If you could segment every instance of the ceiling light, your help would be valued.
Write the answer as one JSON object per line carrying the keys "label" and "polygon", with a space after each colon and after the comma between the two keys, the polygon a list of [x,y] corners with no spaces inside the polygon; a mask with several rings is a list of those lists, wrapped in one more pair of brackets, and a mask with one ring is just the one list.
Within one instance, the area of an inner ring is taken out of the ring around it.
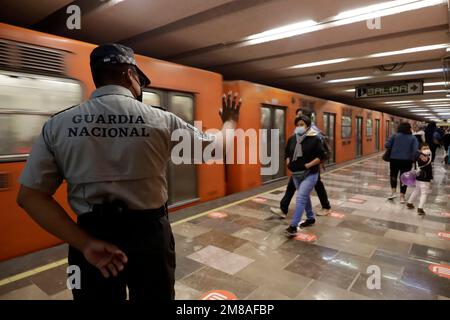
{"label": "ceiling light", "polygon": [[298,68],[304,68],[318,66],[323,65],[334,64],[344,62],[351,60],[350,58],[338,58],[340,59],[336,59],[320,61],[308,63],[300,64],[289,67],[289,69]]}
{"label": "ceiling light", "polygon": [[431,107],[445,107],[450,106],[450,104],[426,104],[426,106]]}
{"label": "ceiling light", "polygon": [[410,110],[410,112],[418,112],[431,111],[428,109],[412,109],[414,110]]}
{"label": "ceiling light", "polygon": [[365,80],[373,78],[374,77],[368,76],[364,76],[362,77],[344,78],[340,79],[330,80],[326,81],[326,83],[336,83],[347,82],[356,81]]}
{"label": "ceiling light", "polygon": [[384,52],[372,54],[367,56],[369,58],[374,58],[385,57],[389,56],[406,54],[413,53],[428,51],[443,49],[450,47],[450,45],[448,44],[438,44],[434,45],[431,45],[415,47],[400,50]]}
{"label": "ceiling light", "polygon": [[434,69],[418,70],[414,71],[400,72],[390,74],[387,76],[403,76],[416,75],[423,74],[436,73],[443,72],[442,68],[437,68],[439,69]]}
{"label": "ceiling light", "polygon": [[415,101],[411,100],[405,100],[403,101],[395,101],[383,102],[386,104],[393,104],[408,103],[412,103]]}
{"label": "ceiling light", "polygon": [[252,35],[244,39],[248,41],[247,45],[257,44],[291,37],[303,34],[309,32],[316,30],[311,30],[311,26],[315,26],[319,23],[313,20],[307,20],[305,21],[299,22],[276,28]]}
{"label": "ceiling light", "polygon": [[426,94],[435,93],[443,93],[448,91],[446,90],[427,90],[423,92]]}
{"label": "ceiling light", "polygon": [[353,89],[350,89],[346,90],[343,91],[347,92],[354,92],[357,90]]}
{"label": "ceiling light", "polygon": [[434,99],[427,99],[421,100],[422,102],[426,102],[441,101],[450,101],[450,98],[438,98]]}
{"label": "ceiling light", "polygon": [[431,82],[427,83],[424,83],[424,86],[444,86],[445,84],[445,82]]}
{"label": "ceiling light", "polygon": [[371,19],[419,9],[442,4],[447,0],[423,0],[419,1],[405,0],[398,0],[396,1],[390,1],[343,12],[320,23],[313,20],[308,20],[268,30],[260,33],[254,34],[244,39],[245,42],[241,45],[253,45],[283,39],[338,26],[346,25]]}
{"label": "ceiling light", "polygon": [[443,113],[441,112],[436,113],[441,116],[446,115],[450,115],[450,112],[445,112]]}

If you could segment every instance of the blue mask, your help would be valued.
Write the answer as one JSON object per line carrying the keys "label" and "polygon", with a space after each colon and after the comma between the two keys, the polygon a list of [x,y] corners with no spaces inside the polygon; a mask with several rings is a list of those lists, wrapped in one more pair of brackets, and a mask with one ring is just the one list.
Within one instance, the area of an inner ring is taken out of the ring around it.
{"label": "blue mask", "polygon": [[302,126],[298,127],[296,127],[294,131],[296,133],[294,134],[300,135],[302,135],[306,132],[306,128]]}

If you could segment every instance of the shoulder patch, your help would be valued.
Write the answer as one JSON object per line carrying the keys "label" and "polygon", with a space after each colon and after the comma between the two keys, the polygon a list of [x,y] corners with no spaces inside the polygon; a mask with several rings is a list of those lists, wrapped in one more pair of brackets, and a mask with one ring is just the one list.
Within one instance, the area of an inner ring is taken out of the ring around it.
{"label": "shoulder patch", "polygon": [[59,114],[69,110],[76,107],[80,105],[81,104],[77,104],[77,105],[72,106],[62,110],[52,115],[51,114],[51,118]]}

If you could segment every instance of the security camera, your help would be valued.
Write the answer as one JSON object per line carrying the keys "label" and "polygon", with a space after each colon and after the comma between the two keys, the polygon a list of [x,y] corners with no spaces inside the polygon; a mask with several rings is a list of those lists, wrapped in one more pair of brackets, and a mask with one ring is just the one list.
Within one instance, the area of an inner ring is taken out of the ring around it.
{"label": "security camera", "polygon": [[324,76],[324,74],[320,73],[316,75],[316,80],[320,81],[320,79],[321,81]]}

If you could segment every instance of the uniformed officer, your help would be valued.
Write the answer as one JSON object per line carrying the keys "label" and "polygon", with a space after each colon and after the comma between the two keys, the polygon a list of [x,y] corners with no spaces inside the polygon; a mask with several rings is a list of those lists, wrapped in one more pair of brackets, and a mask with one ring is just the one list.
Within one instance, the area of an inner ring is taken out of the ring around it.
{"label": "uniformed officer", "polygon": [[[226,130],[235,128],[241,103],[231,94],[223,97],[220,115],[224,124],[220,133],[213,136],[204,134],[175,115],[142,103],[142,89],[151,82],[137,66],[131,49],[118,44],[107,44],[96,47],[91,53],[90,62],[93,79],[97,88],[89,100],[55,115],[44,124],[41,135],[37,138],[20,179],[21,187],[16,201],[43,228],[69,244],[69,265],[79,266],[81,273],[81,288],[71,290],[75,300],[105,299],[110,300],[125,300],[127,286],[130,300],[140,301],[151,299],[174,299],[175,244],[167,214],[167,192],[166,169],[172,147],[171,134],[176,129],[187,130],[190,136],[203,141],[203,145],[222,142]],[[77,223],[73,222],[62,207],[54,200],[53,195],[64,179],[68,182],[68,200],[77,217]]]}

